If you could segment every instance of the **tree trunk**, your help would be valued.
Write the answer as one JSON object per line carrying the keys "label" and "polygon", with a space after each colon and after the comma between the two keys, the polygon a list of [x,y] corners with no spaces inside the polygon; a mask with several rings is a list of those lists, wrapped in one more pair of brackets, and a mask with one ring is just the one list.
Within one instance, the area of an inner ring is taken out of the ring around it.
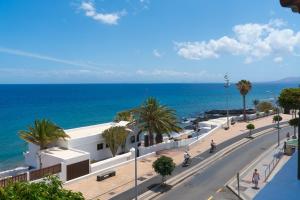
{"label": "tree trunk", "polygon": [[162,176],[162,183],[160,184],[164,185],[165,180],[165,176]]}
{"label": "tree trunk", "polygon": [[144,146],[147,147],[149,146],[149,135],[145,135],[144,138]]}
{"label": "tree trunk", "polygon": [[154,142],[154,137],[152,131],[149,131],[149,140],[150,146],[153,146]]}
{"label": "tree trunk", "polygon": [[248,120],[246,118],[246,95],[243,95],[243,117],[244,121]]}
{"label": "tree trunk", "polygon": [[41,152],[40,150],[37,154],[39,161],[39,169],[42,169],[42,163]]}
{"label": "tree trunk", "polygon": [[[294,118],[297,118],[297,110],[295,110],[297,109],[293,110],[294,114]],[[297,126],[294,126],[294,138],[296,138],[296,130]],[[299,125],[298,128],[299,130]],[[300,112],[300,111],[299,110],[299,112]],[[300,116],[300,113],[299,114]],[[299,120],[300,120],[300,119],[299,118]],[[299,123],[300,123],[300,122],[299,121]]]}
{"label": "tree trunk", "polygon": [[162,134],[156,134],[155,141],[156,139],[156,144],[158,144],[163,142],[163,138]]}
{"label": "tree trunk", "polygon": [[143,131],[139,131],[136,138],[136,142],[139,142],[140,140],[140,135],[142,132]]}

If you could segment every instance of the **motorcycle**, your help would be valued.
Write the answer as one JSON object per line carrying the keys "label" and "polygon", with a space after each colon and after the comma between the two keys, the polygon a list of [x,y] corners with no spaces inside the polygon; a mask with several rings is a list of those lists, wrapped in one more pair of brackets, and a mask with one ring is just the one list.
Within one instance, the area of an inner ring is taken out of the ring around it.
{"label": "motorcycle", "polygon": [[190,165],[191,163],[191,158],[189,157],[187,158],[185,158],[182,164],[182,167],[186,167]]}
{"label": "motorcycle", "polygon": [[212,152],[216,151],[216,145],[215,144],[211,144],[210,153],[214,153]]}

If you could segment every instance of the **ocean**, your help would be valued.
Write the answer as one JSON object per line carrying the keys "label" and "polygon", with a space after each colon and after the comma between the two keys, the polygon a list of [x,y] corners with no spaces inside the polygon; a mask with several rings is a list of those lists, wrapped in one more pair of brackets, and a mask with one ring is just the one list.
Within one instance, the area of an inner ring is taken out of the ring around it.
{"label": "ocean", "polygon": [[[193,117],[205,111],[213,109],[226,109],[226,93],[229,97],[229,108],[242,108],[242,99],[234,84],[226,91],[223,84],[60,84],[43,84],[41,85],[0,85],[0,170],[3,170],[22,165],[23,163],[23,153],[26,149],[26,143],[19,138],[18,131],[25,129],[36,119],[46,118],[51,120],[65,129],[89,125],[111,121],[117,112],[139,106],[149,96],[155,97],[163,104],[167,105],[176,110],[178,117]],[[268,91],[278,95],[283,88],[290,87],[296,87],[297,84],[261,84],[253,84],[253,88],[247,97],[247,103],[248,107],[253,107],[252,103],[252,99],[269,100],[274,97]]]}

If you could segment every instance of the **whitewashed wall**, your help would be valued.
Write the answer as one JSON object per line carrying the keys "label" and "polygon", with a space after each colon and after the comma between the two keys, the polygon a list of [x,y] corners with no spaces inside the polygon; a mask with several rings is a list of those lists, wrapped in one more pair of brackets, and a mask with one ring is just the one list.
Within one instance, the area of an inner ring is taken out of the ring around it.
{"label": "whitewashed wall", "polygon": [[114,156],[116,157],[111,158],[101,161],[91,164],[90,165],[90,171],[91,173],[104,169],[109,168],[111,166],[119,164],[130,160],[134,158],[134,149],[133,151],[120,155]]}
{"label": "whitewashed wall", "polygon": [[37,168],[39,168],[39,164],[38,153],[40,149],[39,146],[32,143],[27,143],[28,145],[28,151],[23,153],[25,160],[25,164],[32,167]]}
{"label": "whitewashed wall", "polygon": [[159,151],[164,150],[176,148],[188,146],[190,144],[196,141],[198,139],[195,137],[193,138],[191,138],[183,140],[177,141],[169,140],[165,142],[158,144],[152,145],[154,146],[144,147],[139,147],[139,155],[145,155],[150,153]]}

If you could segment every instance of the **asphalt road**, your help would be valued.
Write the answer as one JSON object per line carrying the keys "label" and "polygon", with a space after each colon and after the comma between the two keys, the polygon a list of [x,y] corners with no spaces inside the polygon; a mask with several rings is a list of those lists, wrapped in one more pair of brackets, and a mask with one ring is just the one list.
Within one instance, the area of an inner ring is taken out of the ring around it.
{"label": "asphalt road", "polygon": [[[139,195],[149,190],[150,190],[156,186],[161,182],[161,177],[159,176],[154,176],[153,178],[147,179],[138,185],[138,191]],[[188,167],[182,168],[184,167],[178,166],[177,166],[173,173],[171,177],[169,175],[168,179],[169,178],[178,174],[203,161],[209,157],[214,155],[209,153],[209,151],[206,151],[196,156],[200,159],[193,159],[192,164]],[[132,188],[122,193],[118,194],[111,198],[113,200],[132,200],[135,196],[135,192],[134,188]],[[240,135],[226,141],[222,143],[217,145],[217,149],[220,150],[248,136],[248,132]],[[267,126],[253,130],[253,134],[276,126],[273,124]],[[277,136],[273,135],[273,139],[277,141]],[[280,124],[286,124],[288,123],[284,122]],[[294,131],[290,131],[291,134]]]}
{"label": "asphalt road", "polygon": [[[277,143],[277,132],[275,129],[273,132],[253,140],[245,145],[244,145],[216,162],[208,168],[204,170],[199,172],[187,180],[182,184],[176,186],[162,196],[161,195],[160,200],[180,200],[184,199],[191,200],[204,200],[208,199],[216,193],[216,191],[223,187],[229,179],[231,179],[238,171],[242,169],[261,154],[267,149],[273,145]],[[287,130],[288,131],[293,134],[293,129],[289,127],[281,129],[281,138],[285,138]]]}

